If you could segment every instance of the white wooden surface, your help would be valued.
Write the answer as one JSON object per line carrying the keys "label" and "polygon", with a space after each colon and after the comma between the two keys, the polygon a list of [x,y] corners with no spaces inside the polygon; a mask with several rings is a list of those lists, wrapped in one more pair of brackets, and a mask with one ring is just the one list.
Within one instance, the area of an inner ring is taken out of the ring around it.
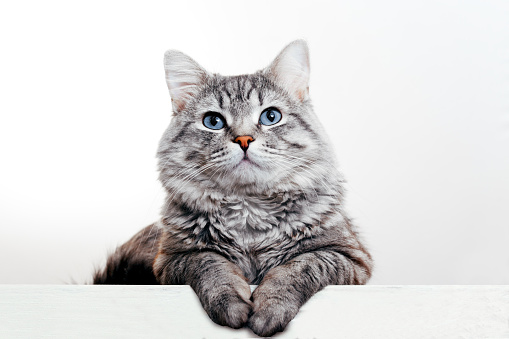
{"label": "white wooden surface", "polygon": [[[0,285],[0,338],[220,338],[251,338],[257,336],[247,329],[235,330],[216,325],[207,317],[190,286],[93,286],[71,285]],[[306,303],[284,333],[278,334],[279,338],[509,338],[509,286],[329,286]]]}

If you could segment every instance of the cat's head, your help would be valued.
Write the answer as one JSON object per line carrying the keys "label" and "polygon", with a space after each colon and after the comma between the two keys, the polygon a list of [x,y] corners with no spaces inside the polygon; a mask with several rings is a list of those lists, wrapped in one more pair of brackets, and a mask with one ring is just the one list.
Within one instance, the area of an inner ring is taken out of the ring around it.
{"label": "cat's head", "polygon": [[330,170],[333,157],[322,129],[313,112],[309,97],[309,57],[307,45],[303,40],[297,40],[288,45],[267,68],[253,74],[234,76],[225,76],[209,73],[188,56],[178,51],[171,50],[166,52],[164,61],[167,84],[171,95],[174,114],[170,125],[163,136],[158,152],[161,182],[170,192],[193,184],[230,191],[255,192],[273,190],[286,190],[313,187]]}

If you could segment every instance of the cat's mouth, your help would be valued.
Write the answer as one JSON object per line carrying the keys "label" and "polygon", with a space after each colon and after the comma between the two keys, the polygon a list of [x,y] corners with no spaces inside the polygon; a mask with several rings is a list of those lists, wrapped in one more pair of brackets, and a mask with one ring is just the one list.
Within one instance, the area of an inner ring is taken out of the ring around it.
{"label": "cat's mouth", "polygon": [[235,168],[240,167],[244,167],[249,166],[249,167],[253,166],[258,167],[260,166],[254,162],[248,155],[247,152],[245,152],[243,158],[239,161],[235,167]]}
{"label": "cat's mouth", "polygon": [[246,155],[244,155],[244,156],[239,163],[239,165],[242,164],[254,164],[250,158]]}

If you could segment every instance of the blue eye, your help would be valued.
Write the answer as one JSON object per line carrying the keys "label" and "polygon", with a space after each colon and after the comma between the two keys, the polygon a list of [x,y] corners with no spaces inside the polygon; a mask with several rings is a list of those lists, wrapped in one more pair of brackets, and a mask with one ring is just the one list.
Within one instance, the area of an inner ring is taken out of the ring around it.
{"label": "blue eye", "polygon": [[203,125],[208,128],[210,129],[217,130],[222,129],[226,124],[225,120],[219,113],[213,112],[208,112],[210,113],[206,113],[203,119]]}
{"label": "blue eye", "polygon": [[261,113],[259,121],[261,124],[269,126],[277,123],[281,120],[282,116],[282,115],[279,110],[273,107],[271,107],[266,109]]}

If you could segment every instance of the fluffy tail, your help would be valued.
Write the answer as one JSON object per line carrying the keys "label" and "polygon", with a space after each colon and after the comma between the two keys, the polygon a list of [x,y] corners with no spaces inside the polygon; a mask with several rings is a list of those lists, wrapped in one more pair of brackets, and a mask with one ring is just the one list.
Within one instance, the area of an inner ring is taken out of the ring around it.
{"label": "fluffy tail", "polygon": [[98,270],[94,273],[93,280],[93,284],[121,284],[144,285],[159,284],[153,272],[152,265],[155,257],[158,251],[158,244],[161,233],[161,229],[155,223],[145,228],[139,232],[123,245],[119,246],[113,254],[108,257],[106,267],[102,270]]}

